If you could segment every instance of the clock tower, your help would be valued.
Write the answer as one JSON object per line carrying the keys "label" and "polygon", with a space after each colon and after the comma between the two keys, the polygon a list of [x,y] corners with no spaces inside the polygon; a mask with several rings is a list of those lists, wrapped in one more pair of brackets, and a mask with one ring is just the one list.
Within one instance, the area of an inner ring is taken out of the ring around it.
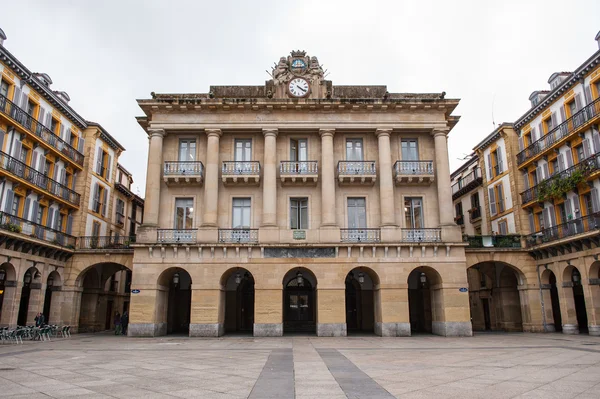
{"label": "clock tower", "polygon": [[310,57],[303,51],[292,51],[290,55],[286,57],[281,57],[279,61],[273,68],[271,74],[273,78],[271,81],[267,82],[267,86],[271,86],[272,94],[273,98],[311,99],[326,98],[331,94],[331,82],[324,79],[324,72],[318,61],[317,57]]}

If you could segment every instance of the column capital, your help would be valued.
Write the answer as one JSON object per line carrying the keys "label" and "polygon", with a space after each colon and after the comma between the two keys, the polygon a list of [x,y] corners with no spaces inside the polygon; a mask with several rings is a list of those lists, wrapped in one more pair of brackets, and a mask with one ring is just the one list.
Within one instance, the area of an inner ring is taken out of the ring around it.
{"label": "column capital", "polygon": [[434,128],[431,133],[432,136],[435,137],[441,135],[447,136],[449,132],[449,129],[447,128]]}
{"label": "column capital", "polygon": [[335,129],[319,129],[319,133],[321,137],[330,136],[332,136],[332,138],[335,134]]}
{"label": "column capital", "polygon": [[148,128],[147,131],[150,138],[155,137],[164,137],[166,134],[164,129],[152,128]]}
{"label": "column capital", "polygon": [[262,130],[264,137],[270,136],[274,136],[277,137],[278,133],[278,129],[276,128],[263,128]]}
{"label": "column capital", "polygon": [[220,129],[205,129],[205,133],[206,133],[208,137],[214,136],[221,137],[222,135],[222,130]]}
{"label": "column capital", "polygon": [[377,137],[384,136],[391,136],[392,130],[393,129],[378,129],[380,128],[376,129],[375,134]]}

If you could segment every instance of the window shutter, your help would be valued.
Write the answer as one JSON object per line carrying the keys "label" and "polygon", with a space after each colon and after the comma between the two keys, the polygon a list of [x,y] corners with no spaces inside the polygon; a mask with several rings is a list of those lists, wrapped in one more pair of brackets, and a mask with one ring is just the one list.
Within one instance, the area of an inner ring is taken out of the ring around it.
{"label": "window shutter", "polygon": [[550,205],[548,209],[549,209],[549,212],[550,220],[552,224],[552,226],[556,226],[557,225],[556,220],[555,210],[553,205]]}
{"label": "window shutter", "polygon": [[600,153],[600,133],[594,129],[592,131],[592,138],[594,145],[594,153]]}
{"label": "window shutter", "polygon": [[498,199],[498,211],[499,213],[504,212],[505,208],[504,206],[504,202],[503,183],[501,182],[497,185]]}
{"label": "window shutter", "polygon": [[488,180],[491,180],[493,177],[493,170],[491,153],[489,153],[487,158],[488,164]]}
{"label": "window shutter", "polygon": [[503,164],[502,151],[501,147],[498,147],[496,151],[497,156],[498,168],[498,174],[502,173],[504,169],[503,168]]}
{"label": "window shutter", "polygon": [[64,127],[61,123],[59,131],[60,138],[64,140]]}
{"label": "window shutter", "polygon": [[84,143],[85,141],[83,137],[81,136],[79,136],[78,143],[78,151],[81,153],[83,153],[84,149]]}
{"label": "window shutter", "polygon": [[548,179],[550,177],[549,172],[548,164],[544,164],[542,167],[543,172],[544,176],[544,179]]}
{"label": "window shutter", "polygon": [[507,235],[507,223],[505,222],[501,222],[500,224],[499,222],[500,234],[503,235]]}
{"label": "window shutter", "polygon": [[494,190],[493,188],[489,188],[489,193],[490,211],[492,216],[496,214],[497,213],[496,208],[496,202]]}
{"label": "window shutter", "polygon": [[0,151],[3,151],[3,147],[5,136],[6,135],[4,131],[0,129]]}
{"label": "window shutter", "polygon": [[21,95],[21,91],[20,88],[15,86],[14,93],[12,101],[15,105],[15,106],[19,106],[17,105],[20,104]]}
{"label": "window shutter", "polygon": [[67,217],[67,221],[66,232],[69,236],[70,235],[72,234],[72,229],[73,217],[70,213]]}
{"label": "window shutter", "polygon": [[70,127],[65,130],[65,134],[64,139],[68,145],[70,143],[71,133]]}
{"label": "window shutter", "polygon": [[566,169],[565,166],[564,154],[560,153],[559,152],[558,158],[559,172],[561,172],[565,170]]}
{"label": "window shutter", "polygon": [[32,203],[32,207],[31,216],[29,220],[35,223],[37,223],[37,216],[39,208],[39,203],[35,200],[33,200]]}
{"label": "window shutter", "polygon": [[542,171],[541,167],[537,167],[535,170],[536,176],[538,183],[542,181],[543,179]]}
{"label": "window shutter", "polygon": [[577,112],[581,110],[582,109],[581,94],[579,93],[575,95],[575,101]]}
{"label": "window shutter", "polygon": [[519,137],[518,142],[519,147],[519,151],[523,151],[524,149],[524,139],[523,137]]}
{"label": "window shutter", "polygon": [[30,164],[31,168],[38,170],[37,169],[37,159],[38,155],[36,151],[33,151],[32,155],[31,166]]}
{"label": "window shutter", "polygon": [[[13,153],[13,157],[17,159],[18,160],[20,160],[21,151],[22,145],[20,141],[19,140],[15,140],[14,142]],[[15,132],[12,133],[15,134]]]}
{"label": "window shutter", "polygon": [[106,174],[106,180],[109,181],[110,181],[111,162],[111,157],[112,156],[108,155],[107,163]]}
{"label": "window shutter", "polygon": [[573,159],[572,150],[569,148],[565,154],[566,156],[566,160],[567,168],[570,168],[572,165],[573,167]]}
{"label": "window shutter", "polygon": [[54,230],[61,231],[62,226],[59,226],[60,216],[59,212],[57,211],[56,210],[54,220],[54,224],[53,226]]}
{"label": "window shutter", "polygon": [[74,173],[72,177],[72,181],[71,188],[73,190],[75,190],[76,185],[77,173]]}
{"label": "window shutter", "polygon": [[528,217],[529,219],[530,233],[532,233],[532,235],[535,231],[534,213],[529,213]]}
{"label": "window shutter", "polygon": [[[50,110],[49,109],[46,115],[46,118],[45,125],[48,130],[50,130],[52,117],[52,111]],[[53,132],[52,132],[53,134],[55,133]]]}
{"label": "window shutter", "polygon": [[542,123],[541,122],[538,126],[539,136],[539,138],[542,138],[544,136],[544,132]]}
{"label": "window shutter", "polygon": [[94,188],[92,206],[92,210],[96,211],[97,204],[99,203],[99,187],[98,183],[95,183]]}
{"label": "window shutter", "polygon": [[43,124],[44,123],[44,119],[45,111],[43,107],[42,109],[41,105],[39,109],[38,119],[37,119],[39,123]]}
{"label": "window shutter", "polygon": [[30,210],[31,201],[29,197],[27,197],[25,201],[25,203],[22,218],[24,219],[31,220],[29,217],[29,208]]}
{"label": "window shutter", "polygon": [[[589,139],[587,139],[583,141],[583,147],[584,155],[585,159],[589,158],[592,154],[591,148],[591,144]],[[582,161],[580,160],[579,160],[580,162]]]}
{"label": "window shutter", "polygon": [[102,211],[102,215],[105,216],[106,216],[107,204],[107,197],[108,191],[109,190],[105,189],[103,191],[103,196]]}
{"label": "window shutter", "polygon": [[550,218],[550,210],[549,208],[544,208],[543,210],[544,229],[551,227]]}
{"label": "window shutter", "polygon": [[46,227],[52,228],[52,222],[54,213],[54,209],[50,207],[48,209],[46,224]]}
{"label": "window shutter", "polygon": [[12,206],[12,204],[14,200],[14,192],[10,189],[8,189],[7,192],[4,209],[4,212],[8,214],[11,214]]}
{"label": "window shutter", "polygon": [[[570,220],[574,219],[573,214],[571,198],[567,198],[564,203],[565,203],[565,208],[567,219]],[[562,221],[563,223],[566,221]]]}
{"label": "window shutter", "polygon": [[532,143],[536,141],[537,140],[537,136],[536,129],[534,126],[531,131],[531,139]]}
{"label": "window shutter", "polygon": [[63,168],[61,171],[61,183],[66,186],[67,184],[66,171],[67,170]]}
{"label": "window shutter", "polygon": [[102,162],[102,148],[98,148],[97,153],[96,168],[96,172],[97,174],[101,174]]}
{"label": "window shutter", "polygon": [[58,164],[55,163],[54,165],[52,179],[56,181],[57,180],[58,172],[59,167]]}
{"label": "window shutter", "polygon": [[553,126],[552,130],[558,126],[558,123],[557,116],[556,112],[555,112],[551,114],[552,127]]}
{"label": "window shutter", "polygon": [[562,122],[561,123],[565,121],[566,119],[566,115],[565,111],[564,106],[560,108],[560,113]]}
{"label": "window shutter", "polygon": [[599,212],[600,212],[600,199],[597,188],[593,188],[591,191],[592,201],[592,205],[593,211],[594,213]]}
{"label": "window shutter", "polygon": [[39,158],[38,167],[38,171],[40,171],[42,173],[46,172],[45,171],[45,169],[46,157],[42,155]]}
{"label": "window shutter", "polygon": [[530,188],[528,174],[529,173],[525,172],[523,173],[524,189],[527,190]]}
{"label": "window shutter", "polygon": [[591,88],[590,86],[586,86],[584,90],[585,98],[586,105],[591,103],[592,101]]}

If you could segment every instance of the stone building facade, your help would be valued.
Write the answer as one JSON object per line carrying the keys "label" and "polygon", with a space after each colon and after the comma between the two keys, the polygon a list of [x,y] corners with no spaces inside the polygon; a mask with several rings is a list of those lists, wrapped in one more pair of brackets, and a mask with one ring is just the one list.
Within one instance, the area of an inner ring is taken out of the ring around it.
{"label": "stone building facade", "polygon": [[451,336],[471,336],[468,294],[459,289],[466,286],[464,243],[453,218],[447,145],[447,136],[459,118],[451,115],[459,100],[445,98],[445,93],[390,93],[385,86],[337,86],[327,80],[317,59],[297,50],[282,58],[272,72],[272,79],[259,86],[211,86],[207,94],[155,94],[138,102],[145,115],[137,119],[150,138],[144,222],[138,232],[134,256],[130,331],[131,336],[154,336],[181,331],[192,336],[217,336],[236,331],[248,331],[257,336],[279,336],[285,333],[302,331],[323,336],[343,336],[358,331],[370,331],[382,336],[407,336],[416,330]]}
{"label": "stone building facade", "polygon": [[113,309],[121,310],[128,307],[133,251],[129,248],[142,217],[143,199],[131,192],[131,176],[117,161],[124,148],[99,124],[85,120],[69,104],[70,98],[66,92],[54,90],[52,79],[46,74],[32,72],[4,47],[5,34],[0,30],[0,326],[32,325],[37,312],[44,313],[47,323],[72,326],[72,330],[96,331],[111,327]]}

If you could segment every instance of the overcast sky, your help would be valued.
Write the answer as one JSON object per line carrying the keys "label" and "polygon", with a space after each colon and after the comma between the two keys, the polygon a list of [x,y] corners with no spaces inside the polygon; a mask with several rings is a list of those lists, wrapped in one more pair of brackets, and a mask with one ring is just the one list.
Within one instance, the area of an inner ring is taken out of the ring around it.
{"label": "overcast sky", "polygon": [[252,85],[263,84],[273,63],[293,49],[302,49],[317,57],[329,72],[334,85],[387,85],[390,92],[447,92],[447,98],[461,98],[455,114],[462,118],[449,137],[451,170],[462,164],[461,158],[494,129],[493,122],[512,122],[529,109],[528,97],[533,90],[548,88],[547,79],[555,71],[572,71],[599,48],[593,38],[600,29],[600,1],[426,1],[235,1],[32,1],[4,1],[0,8],[0,26],[9,38],[4,45],[32,71],[48,73],[54,81],[52,89],[68,91],[73,108],[85,118],[100,123],[127,149],[119,161],[134,174],[134,190],[144,195],[147,154],[147,137],[133,117],[143,114],[135,100],[150,97],[150,92],[207,92],[211,84]]}

